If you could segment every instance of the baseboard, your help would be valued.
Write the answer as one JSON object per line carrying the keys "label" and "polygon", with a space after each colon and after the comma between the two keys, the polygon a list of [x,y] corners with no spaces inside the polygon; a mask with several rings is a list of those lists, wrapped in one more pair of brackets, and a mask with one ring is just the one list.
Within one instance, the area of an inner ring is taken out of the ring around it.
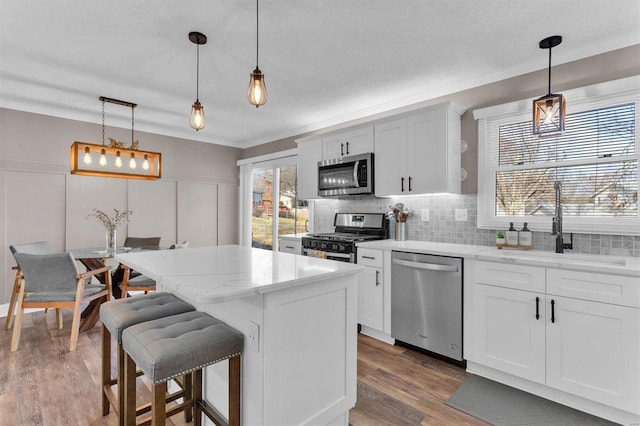
{"label": "baseboard", "polygon": [[390,335],[380,331],[370,328],[366,326],[362,325],[360,331],[360,333],[376,339],[388,344],[393,345],[395,344],[395,339],[390,336]]}

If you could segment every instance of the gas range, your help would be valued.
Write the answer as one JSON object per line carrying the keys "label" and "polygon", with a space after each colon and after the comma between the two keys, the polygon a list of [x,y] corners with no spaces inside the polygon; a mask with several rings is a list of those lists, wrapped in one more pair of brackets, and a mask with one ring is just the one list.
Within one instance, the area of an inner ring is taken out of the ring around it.
{"label": "gas range", "polygon": [[389,237],[388,219],[385,213],[336,213],[334,219],[335,232],[329,233],[310,234],[302,238],[303,255],[319,257],[347,262],[356,263],[356,243],[365,241],[385,239]]}

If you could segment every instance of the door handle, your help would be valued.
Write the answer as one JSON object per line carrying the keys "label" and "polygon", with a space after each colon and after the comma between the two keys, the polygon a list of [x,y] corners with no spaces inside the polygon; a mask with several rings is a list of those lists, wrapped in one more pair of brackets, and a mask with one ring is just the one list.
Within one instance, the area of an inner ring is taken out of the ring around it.
{"label": "door handle", "polygon": [[536,320],[539,320],[540,315],[539,314],[539,299],[540,301],[539,297],[536,297]]}
{"label": "door handle", "polygon": [[404,177],[401,177],[401,192],[404,192]]}
{"label": "door handle", "polygon": [[555,323],[555,302],[552,298],[551,303],[551,322],[554,323]]}
{"label": "door handle", "polygon": [[403,266],[405,266],[420,269],[439,271],[450,272],[458,272],[458,266],[437,264],[420,262],[409,261],[405,260],[397,259],[393,259],[393,263]]}
{"label": "door handle", "polygon": [[376,286],[379,286],[380,284],[379,278],[380,272],[379,270],[376,270]]}
{"label": "door handle", "polygon": [[341,143],[341,156],[344,156],[344,143]]}
{"label": "door handle", "polygon": [[411,192],[412,190],[412,178],[413,177],[409,176],[408,181],[408,191]]}
{"label": "door handle", "polygon": [[347,140],[346,145],[346,154],[349,155],[349,143]]}

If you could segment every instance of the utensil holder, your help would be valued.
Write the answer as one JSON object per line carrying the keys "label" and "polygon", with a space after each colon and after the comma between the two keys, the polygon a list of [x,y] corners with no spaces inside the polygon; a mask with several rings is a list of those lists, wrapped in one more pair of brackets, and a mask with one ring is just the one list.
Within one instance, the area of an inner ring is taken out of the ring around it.
{"label": "utensil holder", "polygon": [[395,227],[395,240],[400,241],[404,241],[407,239],[406,228],[406,222],[396,222]]}

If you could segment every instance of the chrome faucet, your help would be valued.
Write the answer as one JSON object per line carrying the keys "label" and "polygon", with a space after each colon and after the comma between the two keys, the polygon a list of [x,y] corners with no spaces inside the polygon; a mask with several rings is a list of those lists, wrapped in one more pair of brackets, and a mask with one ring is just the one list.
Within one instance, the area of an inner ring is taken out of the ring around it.
{"label": "chrome faucet", "polygon": [[555,181],[554,185],[555,193],[555,213],[552,220],[552,230],[551,235],[554,235],[556,244],[555,253],[564,253],[564,249],[572,249],[572,245],[573,241],[572,234],[569,235],[571,239],[570,243],[564,243],[563,236],[563,226],[562,228],[563,217],[561,201],[561,196],[562,190],[560,181]]}

